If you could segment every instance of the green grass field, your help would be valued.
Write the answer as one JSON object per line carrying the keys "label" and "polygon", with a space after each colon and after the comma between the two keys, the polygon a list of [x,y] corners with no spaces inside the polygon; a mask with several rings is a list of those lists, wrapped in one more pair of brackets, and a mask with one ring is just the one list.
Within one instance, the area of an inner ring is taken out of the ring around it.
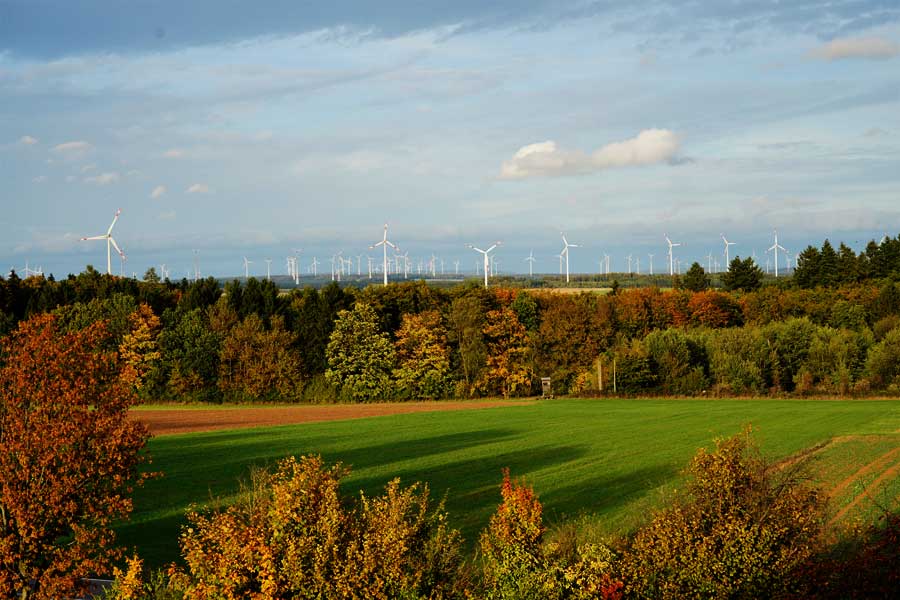
{"label": "green grass field", "polygon": [[[812,477],[830,489],[844,483],[848,492],[835,499],[836,510],[854,501],[853,514],[872,514],[874,503],[896,506],[900,484],[886,469],[897,463],[897,456],[884,454],[900,446],[900,401],[698,400],[557,400],[490,409],[412,414],[312,424],[154,437],[149,443],[153,469],[166,474],[150,482],[137,493],[132,521],[118,528],[121,542],[136,549],[151,565],[158,566],[178,558],[177,537],[187,506],[234,495],[252,465],[272,465],[284,455],[318,453],[328,462],[342,461],[354,470],[343,486],[347,494],[377,494],[393,476],[405,482],[426,481],[437,498],[446,494],[451,521],[472,545],[499,501],[499,484],[504,466],[533,486],[544,504],[546,521],[552,526],[572,521],[591,535],[612,535],[633,529],[678,486],[683,470],[698,447],[711,445],[713,438],[735,434],[746,424],[752,424],[765,455],[779,459],[836,438],[806,459]],[[867,486],[884,473],[875,495]]]}

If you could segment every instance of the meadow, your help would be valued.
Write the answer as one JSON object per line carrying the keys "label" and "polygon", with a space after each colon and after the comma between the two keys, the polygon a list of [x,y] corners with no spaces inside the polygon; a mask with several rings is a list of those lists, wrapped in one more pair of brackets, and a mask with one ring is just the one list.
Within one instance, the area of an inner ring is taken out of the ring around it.
{"label": "meadow", "polygon": [[121,542],[133,548],[152,565],[159,566],[178,558],[177,537],[188,506],[227,501],[238,493],[252,466],[272,466],[284,455],[321,454],[326,462],[341,462],[353,469],[344,483],[345,494],[376,494],[394,476],[406,483],[427,481],[436,500],[445,497],[452,525],[460,529],[471,547],[499,502],[499,486],[504,468],[534,487],[545,506],[545,519],[551,527],[572,523],[587,536],[604,537],[628,533],[677,490],[685,467],[699,447],[710,447],[716,437],[731,436],[750,423],[764,454],[776,461],[800,455],[799,465],[813,481],[834,492],[831,513],[834,531],[858,518],[871,520],[881,506],[895,509],[900,493],[900,458],[900,401],[888,400],[599,400],[564,399],[477,410],[420,413],[274,427],[159,436],[150,440],[148,450],[154,460],[148,469],[164,473],[137,492],[131,521],[117,527]]}

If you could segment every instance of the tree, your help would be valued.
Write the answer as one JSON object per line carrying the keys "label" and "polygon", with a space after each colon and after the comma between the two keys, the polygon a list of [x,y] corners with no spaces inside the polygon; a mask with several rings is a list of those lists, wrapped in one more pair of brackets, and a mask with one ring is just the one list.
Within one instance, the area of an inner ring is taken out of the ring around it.
{"label": "tree", "polygon": [[709,278],[702,267],[698,262],[694,262],[690,268],[680,280],[680,288],[694,292],[698,292],[706,290],[709,286]]}
{"label": "tree", "polygon": [[394,374],[399,388],[413,398],[440,398],[446,396],[450,383],[450,356],[446,331],[441,322],[440,314],[436,311],[427,311],[417,314],[404,314],[395,342],[397,365]]}
{"label": "tree", "polygon": [[221,391],[243,400],[295,400],[302,383],[299,357],[293,347],[293,335],[284,329],[283,318],[276,316],[272,317],[271,329],[266,329],[260,317],[251,313],[240,323],[235,326],[222,341],[219,368],[218,386]]}
{"label": "tree", "polygon": [[760,288],[763,275],[762,271],[756,264],[752,257],[748,257],[742,261],[739,256],[734,258],[731,262],[727,273],[723,274],[722,279],[723,283],[728,291],[742,290],[747,292],[754,291]]}
{"label": "tree", "polygon": [[113,522],[128,517],[132,507],[130,492],[143,479],[136,470],[145,458],[140,452],[149,436],[144,425],[128,420],[128,411],[135,401],[132,377],[124,376],[115,351],[107,351],[110,334],[103,321],[72,332],[62,332],[54,315],[43,315],[24,322],[2,343],[3,363],[0,369],[0,597],[73,598],[81,578],[107,570],[120,553],[114,546]]}
{"label": "tree", "polygon": [[453,300],[450,307],[448,337],[455,347],[456,351],[453,355],[457,368],[465,387],[464,394],[471,395],[485,362],[486,350],[482,331],[484,324],[485,306],[480,297],[473,295],[466,295]]}
{"label": "tree", "polygon": [[821,256],[819,250],[813,246],[811,244],[797,256],[793,279],[801,289],[811,289],[821,284]]}
{"label": "tree", "polygon": [[143,280],[148,283],[160,283],[160,277],[157,273],[155,267],[151,267],[144,273]]}
{"label": "tree", "polygon": [[140,389],[143,385],[145,376],[155,367],[161,356],[158,348],[157,339],[160,327],[160,321],[147,304],[141,304],[136,311],[131,314],[129,318],[131,330],[123,336],[119,349],[121,359],[135,381],[135,388]]}
{"label": "tree", "polygon": [[388,335],[379,330],[377,314],[369,304],[357,303],[352,311],[344,310],[339,313],[326,350],[328,365],[325,375],[328,381],[342,389],[347,398],[359,401],[369,401],[383,399],[391,395],[391,373],[394,361],[394,349]]}
{"label": "tree", "polygon": [[483,332],[487,350],[486,365],[482,375],[482,385],[489,390],[498,390],[506,398],[522,389],[530,389],[531,374],[527,364],[528,350],[528,340],[524,326],[518,320],[514,311],[510,308],[503,308],[498,310],[490,311],[486,316]]}

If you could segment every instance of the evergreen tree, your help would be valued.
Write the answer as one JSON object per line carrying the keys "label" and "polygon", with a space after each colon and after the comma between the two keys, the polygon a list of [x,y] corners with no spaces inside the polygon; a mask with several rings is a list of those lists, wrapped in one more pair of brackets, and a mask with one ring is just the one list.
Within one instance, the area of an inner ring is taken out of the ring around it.
{"label": "evergreen tree", "polygon": [[837,253],[827,238],[823,244],[820,254],[818,271],[819,279],[818,284],[824,286],[833,286],[837,284],[839,280],[838,272],[839,264],[839,258]]}
{"label": "evergreen tree", "polygon": [[722,280],[727,290],[732,291],[738,290],[749,291],[754,291],[760,288],[763,275],[762,270],[757,266],[752,257],[748,257],[742,261],[739,256],[731,261],[728,271],[722,276]]}
{"label": "evergreen tree", "polygon": [[805,289],[810,289],[820,284],[821,256],[818,249],[810,245],[798,255],[793,276],[794,280],[799,287]]}
{"label": "evergreen tree", "polygon": [[681,289],[697,292],[708,289],[709,285],[709,278],[702,267],[698,262],[694,262],[690,268],[680,280]]}

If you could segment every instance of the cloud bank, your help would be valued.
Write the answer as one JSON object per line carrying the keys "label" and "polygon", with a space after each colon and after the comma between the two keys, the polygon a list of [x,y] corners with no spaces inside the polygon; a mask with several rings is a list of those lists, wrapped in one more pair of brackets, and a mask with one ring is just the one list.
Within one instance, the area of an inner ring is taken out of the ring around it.
{"label": "cloud bank", "polygon": [[865,59],[886,60],[900,55],[900,45],[884,38],[874,37],[858,37],[852,38],[836,39],[812,51],[812,56],[821,60],[832,61],[847,59]]}
{"label": "cloud bank", "polygon": [[613,168],[648,165],[674,161],[680,146],[678,136],[672,131],[663,129],[649,129],[641,132],[634,138],[608,144],[596,150],[589,155],[579,150],[567,150],[559,148],[554,140],[527,145],[519,149],[511,159],[502,163],[499,179],[523,179],[533,177],[552,177],[578,175],[593,173]]}

